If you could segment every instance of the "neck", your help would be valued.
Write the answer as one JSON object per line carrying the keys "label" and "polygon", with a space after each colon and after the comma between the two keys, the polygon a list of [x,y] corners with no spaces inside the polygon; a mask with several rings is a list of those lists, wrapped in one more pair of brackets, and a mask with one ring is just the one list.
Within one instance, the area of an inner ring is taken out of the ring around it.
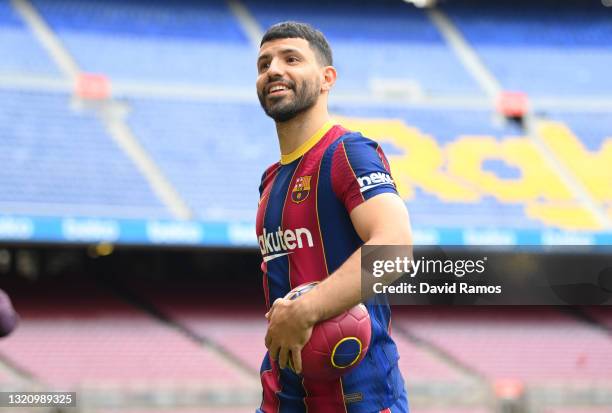
{"label": "neck", "polygon": [[280,149],[282,155],[288,155],[297,149],[314,134],[330,119],[325,103],[321,99],[312,108],[304,112],[285,122],[277,122],[276,127],[279,141]]}

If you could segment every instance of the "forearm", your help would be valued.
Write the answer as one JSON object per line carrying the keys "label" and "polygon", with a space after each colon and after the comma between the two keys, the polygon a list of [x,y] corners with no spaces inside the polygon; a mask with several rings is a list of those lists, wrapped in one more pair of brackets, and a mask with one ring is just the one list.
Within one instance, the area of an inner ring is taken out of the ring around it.
{"label": "forearm", "polygon": [[361,293],[360,260],[361,248],[356,251],[332,274],[324,280],[314,289],[309,293],[301,297],[301,303],[304,307],[307,314],[311,314],[310,323],[314,324],[320,321],[328,319],[337,315],[361,302]]}
{"label": "forearm", "polygon": [[[300,298],[296,303],[307,320],[312,324],[331,318],[356,305],[367,297],[362,295],[361,288],[361,256],[362,248],[359,248],[335,271],[326,278],[315,288]],[[379,195],[353,209],[351,217],[355,230],[366,245],[401,245],[408,246],[406,253],[412,256],[412,235],[408,213],[404,203],[398,195],[388,193]],[[384,278],[379,280],[388,285],[396,279],[392,277]]]}
{"label": "forearm", "polygon": [[[313,319],[309,320],[313,324],[333,317],[354,306],[373,295],[373,293],[364,296],[361,289],[362,285],[361,254],[362,248],[359,248],[332,274],[323,281],[314,289],[310,293],[305,295],[301,298],[304,309],[308,314],[312,314]],[[374,238],[363,245],[387,245],[392,244],[389,240],[382,238],[378,239]],[[385,284],[389,284],[393,282],[395,278],[384,277],[380,281]],[[408,246],[408,253],[412,256],[412,247]]]}

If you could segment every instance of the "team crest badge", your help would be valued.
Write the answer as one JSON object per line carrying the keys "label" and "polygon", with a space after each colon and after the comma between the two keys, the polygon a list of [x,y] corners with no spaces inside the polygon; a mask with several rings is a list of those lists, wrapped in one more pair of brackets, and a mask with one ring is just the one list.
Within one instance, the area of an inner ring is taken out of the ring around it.
{"label": "team crest badge", "polygon": [[296,182],[291,194],[291,198],[294,203],[299,203],[305,200],[308,196],[311,188],[310,185],[312,176],[303,176],[297,178]]}

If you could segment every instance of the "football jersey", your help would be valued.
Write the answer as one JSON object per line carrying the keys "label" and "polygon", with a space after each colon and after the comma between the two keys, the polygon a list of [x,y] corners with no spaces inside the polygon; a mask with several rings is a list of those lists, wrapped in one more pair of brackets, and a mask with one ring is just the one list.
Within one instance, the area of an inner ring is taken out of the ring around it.
{"label": "football jersey", "polygon": [[[397,193],[385,155],[377,143],[329,121],[298,149],[267,169],[262,176],[256,226],[258,241],[262,256],[263,286],[267,308],[278,298],[284,297],[290,290],[304,283],[323,280],[341,266],[363,243],[353,227],[349,214],[358,205],[381,193]],[[263,390],[263,400],[259,411],[265,412],[370,413],[382,410],[392,405],[404,393],[404,384],[397,363],[399,357],[395,344],[389,335],[390,307],[379,298],[374,298],[365,303],[371,319],[372,329],[371,343],[365,358],[355,369],[336,380],[323,382],[307,379],[287,368],[282,370],[266,353],[260,371]]]}

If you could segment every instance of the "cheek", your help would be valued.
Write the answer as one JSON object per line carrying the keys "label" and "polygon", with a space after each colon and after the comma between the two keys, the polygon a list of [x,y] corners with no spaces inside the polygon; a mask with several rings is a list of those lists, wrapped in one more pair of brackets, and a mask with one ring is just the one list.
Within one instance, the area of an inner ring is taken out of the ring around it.
{"label": "cheek", "polygon": [[259,75],[256,81],[256,87],[258,91],[262,89],[263,88],[265,83],[262,77],[260,76]]}
{"label": "cheek", "polygon": [[311,74],[310,81],[313,88],[320,88],[321,84],[323,80],[322,76],[321,76],[320,72],[316,71],[313,71]]}
{"label": "cheek", "polygon": [[318,78],[318,74],[309,71],[300,74],[300,76],[295,76],[294,80],[296,87],[296,89],[301,90],[308,90],[316,88],[320,83],[320,79]]}
{"label": "cheek", "polygon": [[308,88],[311,92],[320,90],[321,86],[322,79],[318,73],[314,73],[310,78],[308,83]]}

